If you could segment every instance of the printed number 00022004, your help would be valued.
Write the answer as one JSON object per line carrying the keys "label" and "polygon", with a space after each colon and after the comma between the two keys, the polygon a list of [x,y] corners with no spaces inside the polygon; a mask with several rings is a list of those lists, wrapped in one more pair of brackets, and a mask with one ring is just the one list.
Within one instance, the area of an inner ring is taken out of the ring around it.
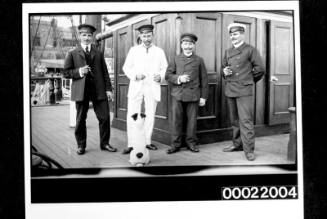
{"label": "printed number 00022004", "polygon": [[221,190],[222,199],[225,200],[239,200],[260,199],[294,199],[298,198],[297,187],[298,186],[244,186],[242,187],[222,187]]}

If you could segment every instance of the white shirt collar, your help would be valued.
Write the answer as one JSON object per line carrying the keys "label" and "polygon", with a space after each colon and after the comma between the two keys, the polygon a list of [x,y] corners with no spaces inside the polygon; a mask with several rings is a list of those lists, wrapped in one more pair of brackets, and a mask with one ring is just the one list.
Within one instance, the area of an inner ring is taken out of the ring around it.
{"label": "white shirt collar", "polygon": [[237,48],[241,46],[244,42],[244,41],[241,42],[235,45],[233,45],[235,49],[236,48]]}
{"label": "white shirt collar", "polygon": [[148,46],[150,47],[146,47],[143,43],[141,45],[146,49],[152,48],[151,47],[155,44],[152,43]]}
{"label": "white shirt collar", "polygon": [[91,51],[91,44],[85,45],[87,44],[81,44],[81,48],[82,47],[84,51],[86,51],[86,47],[88,47],[89,51]]}

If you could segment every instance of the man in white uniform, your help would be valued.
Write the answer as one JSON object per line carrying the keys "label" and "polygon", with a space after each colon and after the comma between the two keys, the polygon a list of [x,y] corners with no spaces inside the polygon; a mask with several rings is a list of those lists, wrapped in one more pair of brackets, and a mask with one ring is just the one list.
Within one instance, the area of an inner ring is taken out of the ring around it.
{"label": "man in white uniform", "polygon": [[164,78],[166,69],[168,65],[166,59],[165,55],[163,50],[152,43],[153,39],[153,33],[154,25],[143,25],[138,29],[140,33],[141,44],[131,48],[126,58],[123,68],[123,70],[130,81],[128,93],[127,131],[128,141],[128,146],[123,152],[123,154],[127,154],[131,152],[133,145],[129,145],[130,141],[130,126],[133,114],[141,112],[142,101],[144,100],[145,106],[145,115],[146,115],[144,127],[145,127],[146,147],[151,150],[155,150],[158,148],[150,142],[153,131],[156,107],[161,98],[161,83]]}

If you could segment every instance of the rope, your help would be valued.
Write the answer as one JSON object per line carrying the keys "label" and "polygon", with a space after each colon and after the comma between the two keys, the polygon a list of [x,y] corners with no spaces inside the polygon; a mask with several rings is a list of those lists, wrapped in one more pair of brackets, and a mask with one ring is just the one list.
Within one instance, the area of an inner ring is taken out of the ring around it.
{"label": "rope", "polygon": [[38,59],[38,63],[41,58],[43,54],[48,41],[49,36],[51,31],[52,26],[50,24],[50,26],[47,36],[46,40],[44,44],[42,52]]}
{"label": "rope", "polygon": [[76,41],[77,43],[78,41],[78,37],[77,39],[76,31],[74,27],[73,17],[71,16],[69,16],[72,26],[72,30],[74,35],[74,37]]}
{"label": "rope", "polygon": [[30,58],[32,55],[34,50],[35,40],[38,32],[41,19],[41,16],[40,16],[36,30],[35,34],[33,38],[32,46],[30,54]]}
{"label": "rope", "polygon": [[[58,43],[60,51],[63,57],[65,57],[65,53],[63,51],[62,44],[63,40],[62,37],[63,36],[59,37],[59,39]],[[59,33],[63,33],[63,32],[59,30]]]}

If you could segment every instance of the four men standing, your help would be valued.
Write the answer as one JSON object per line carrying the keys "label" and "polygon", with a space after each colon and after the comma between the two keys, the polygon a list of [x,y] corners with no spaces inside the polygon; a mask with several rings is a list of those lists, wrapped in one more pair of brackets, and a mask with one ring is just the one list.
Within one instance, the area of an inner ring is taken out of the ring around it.
{"label": "four men standing", "polygon": [[[131,115],[141,112],[141,106],[144,99],[146,117],[145,121],[146,147],[153,150],[158,149],[151,141],[155,118],[156,107],[161,97],[161,83],[164,78],[171,84],[172,108],[171,139],[172,147],[166,152],[169,154],[177,152],[182,147],[182,138],[184,115],[187,115],[186,134],[186,146],[193,152],[200,152],[197,146],[196,130],[197,124],[198,106],[204,106],[208,97],[208,84],[206,67],[202,58],[193,53],[197,38],[194,34],[186,33],[181,36],[181,43],[182,53],[173,58],[167,70],[167,61],[163,50],[153,44],[153,25],[144,25],[139,28],[141,44],[131,48],[124,63],[123,70],[129,79],[127,123],[128,147],[122,152],[125,154],[130,153],[133,146],[129,143]],[[76,101],[77,116],[75,134],[78,147],[77,154],[84,154],[86,146],[86,119],[90,99],[93,103],[94,109],[99,121],[100,137],[100,149],[112,152],[118,150],[109,144],[110,130],[108,99],[112,99],[112,87],[110,82],[106,65],[102,53],[91,45],[95,28],[87,24],[83,24],[78,27],[81,45],[67,54],[64,67],[64,76],[73,79],[71,100]],[[226,83],[225,90],[231,123],[233,130],[233,144],[223,149],[224,152],[240,151],[244,150],[246,158],[251,161],[255,159],[254,152],[253,95],[254,85],[265,73],[259,53],[255,48],[244,42],[244,34],[246,27],[242,24],[234,23],[228,26],[231,41],[233,46],[225,51],[221,71]]]}

